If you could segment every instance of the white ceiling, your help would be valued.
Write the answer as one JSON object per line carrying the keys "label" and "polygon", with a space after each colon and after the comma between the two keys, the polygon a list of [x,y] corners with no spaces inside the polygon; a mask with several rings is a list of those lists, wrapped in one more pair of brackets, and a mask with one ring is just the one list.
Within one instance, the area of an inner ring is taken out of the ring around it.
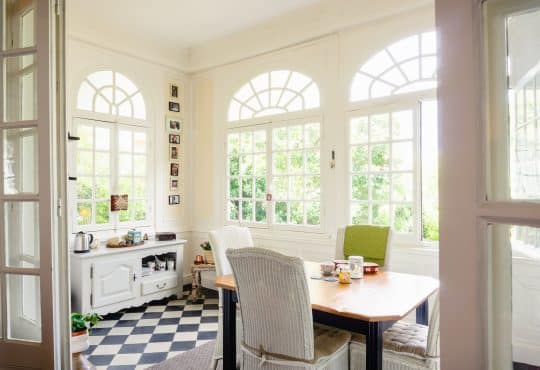
{"label": "white ceiling", "polygon": [[278,16],[318,2],[318,0],[175,0],[70,0],[67,2],[67,31],[69,35],[146,58],[181,67],[183,58],[187,55],[190,47],[249,28]]}

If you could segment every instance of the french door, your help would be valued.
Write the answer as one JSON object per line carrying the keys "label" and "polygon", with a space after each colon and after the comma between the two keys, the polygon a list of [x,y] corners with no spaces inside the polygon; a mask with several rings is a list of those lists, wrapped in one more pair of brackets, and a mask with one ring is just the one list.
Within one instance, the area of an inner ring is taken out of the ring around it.
{"label": "french door", "polygon": [[53,170],[54,160],[50,144],[53,137],[51,78],[51,21],[55,4],[48,0],[0,0],[1,19],[0,82],[0,152],[3,162],[0,166],[0,261],[0,368],[35,368],[52,369],[54,365],[53,326],[52,244],[56,215],[53,211],[52,196],[55,187]]}

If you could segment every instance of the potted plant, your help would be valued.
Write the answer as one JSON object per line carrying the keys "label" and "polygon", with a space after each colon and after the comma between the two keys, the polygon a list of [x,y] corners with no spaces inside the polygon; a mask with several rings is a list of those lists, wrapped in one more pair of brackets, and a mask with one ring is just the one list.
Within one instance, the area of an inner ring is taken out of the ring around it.
{"label": "potted plant", "polygon": [[84,314],[73,312],[71,315],[71,353],[78,353],[86,351],[89,347],[89,341],[88,334],[89,330],[99,322],[102,318],[101,316],[95,313],[90,313]]}
{"label": "potted plant", "polygon": [[211,244],[208,242],[210,241],[205,241],[199,245],[203,251],[203,253],[205,260],[205,262],[208,264],[214,264],[214,260],[212,251]]}

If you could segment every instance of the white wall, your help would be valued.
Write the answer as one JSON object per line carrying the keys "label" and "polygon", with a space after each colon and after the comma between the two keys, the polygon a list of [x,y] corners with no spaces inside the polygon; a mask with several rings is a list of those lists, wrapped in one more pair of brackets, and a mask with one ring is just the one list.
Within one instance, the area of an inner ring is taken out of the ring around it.
{"label": "white wall", "polygon": [[[149,235],[156,231],[166,231],[177,232],[181,236],[189,238],[191,227],[192,202],[191,175],[191,165],[193,158],[191,154],[191,116],[189,107],[191,106],[190,79],[181,71],[150,62],[71,38],[67,39],[67,102],[67,129],[72,131],[73,117],[77,115],[75,108],[77,92],[80,84],[86,76],[94,71],[106,69],[120,72],[133,81],[142,92],[146,105],[148,121],[153,130],[152,157],[150,162],[153,166],[155,195],[153,202],[153,220],[154,228],[144,229]],[[168,206],[169,184],[169,153],[168,134],[165,128],[165,118],[168,107],[168,85],[172,81],[180,84],[179,96],[182,106],[184,122],[181,147],[180,186],[181,204],[177,206]],[[115,233],[111,231],[95,233],[103,241]],[[75,164],[72,160],[69,167],[71,175],[74,173]],[[72,222],[69,222],[70,233],[75,232]],[[69,241],[74,240],[70,235]],[[72,188],[74,183],[70,182]]]}
{"label": "white wall", "polygon": [[[323,137],[321,151],[323,198],[323,220],[321,233],[292,232],[252,229],[256,245],[318,261],[329,260],[334,256],[335,234],[338,226],[346,224],[347,165],[346,160],[345,135],[346,111],[352,108],[348,101],[349,86],[359,65],[385,46],[410,35],[435,29],[432,5],[418,8],[398,16],[393,16],[330,34],[324,37],[282,50],[219,67],[193,75],[194,165],[193,169],[195,205],[193,216],[193,236],[196,241],[206,239],[208,231],[225,223],[225,141],[227,126],[226,117],[229,101],[238,88],[257,74],[274,69],[285,69],[296,70],[313,78],[320,88],[323,120]],[[425,248],[413,243],[398,242],[392,247],[394,270],[438,276],[438,254],[435,249]],[[330,151],[336,150],[337,166],[333,169],[329,169]],[[259,33],[255,32],[249,38],[255,39]],[[234,46],[240,48],[241,44]]]}

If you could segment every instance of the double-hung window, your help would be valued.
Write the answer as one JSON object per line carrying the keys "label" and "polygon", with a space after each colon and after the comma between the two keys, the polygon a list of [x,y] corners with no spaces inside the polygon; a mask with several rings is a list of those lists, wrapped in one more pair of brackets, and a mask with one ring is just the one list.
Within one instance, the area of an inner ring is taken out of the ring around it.
{"label": "double-hung window", "polygon": [[[74,230],[108,230],[141,226],[149,226],[151,222],[151,192],[152,188],[150,158],[151,130],[145,123],[146,109],[142,95],[133,83],[124,76],[116,72],[100,71],[92,74],[83,82],[79,91],[77,105],[79,116],[73,123],[74,135],[80,139],[75,143],[77,183],[73,198],[76,202]],[[128,210],[111,212],[111,195],[128,195]]]}
{"label": "double-hung window", "polygon": [[308,77],[297,72],[285,71],[272,71],[255,77],[238,91],[231,101],[229,111],[229,127],[227,137],[227,195],[226,220],[252,226],[297,228],[302,226],[317,230],[321,224],[321,174],[320,161],[321,139],[321,119],[301,112],[305,110],[312,111],[319,107],[319,93],[317,85]]}

